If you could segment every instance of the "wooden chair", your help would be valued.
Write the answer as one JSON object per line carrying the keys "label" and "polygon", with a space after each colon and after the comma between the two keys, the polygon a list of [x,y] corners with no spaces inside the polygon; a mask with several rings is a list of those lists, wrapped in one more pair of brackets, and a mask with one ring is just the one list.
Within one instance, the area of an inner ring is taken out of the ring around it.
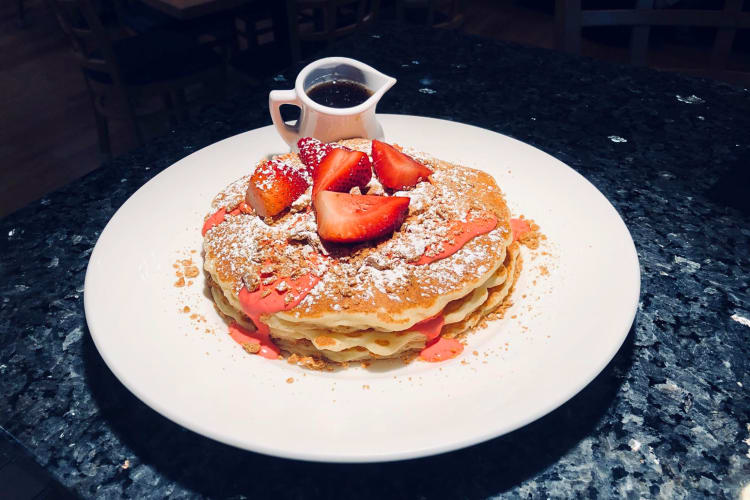
{"label": "wooden chair", "polygon": [[[654,0],[635,0],[635,9],[583,10],[581,6],[581,0],[556,0],[555,9],[557,46],[564,51],[575,54],[581,54],[581,31],[583,27],[600,26],[632,26],[630,41],[630,60],[633,65],[644,66],[648,64],[649,37],[653,26],[709,27],[717,28],[710,56],[709,71],[715,74],[723,73],[733,80],[744,80],[750,73],[731,71],[726,69],[737,30],[750,28],[750,12],[743,11],[744,0],[726,0],[722,10],[695,9],[654,9]],[[702,75],[705,71],[684,68],[679,70]]]}
{"label": "wooden chair", "polygon": [[353,33],[376,19],[378,15],[381,0],[286,0],[288,19],[288,28],[292,61],[297,63],[302,57],[302,42],[326,46],[338,39]]}
{"label": "wooden chair", "polygon": [[423,11],[424,24],[435,28],[454,29],[460,28],[465,23],[465,0],[397,0],[396,5],[396,17],[399,22],[404,22],[406,19],[406,11],[409,10],[413,11],[418,10]]}
{"label": "wooden chair", "polygon": [[119,24],[131,30],[135,33],[141,33],[157,29],[169,29],[179,27],[179,22],[165,14],[155,10],[143,3],[132,0],[110,0],[112,8],[116,15]]}
{"label": "wooden chair", "polygon": [[101,151],[107,157],[111,156],[108,121],[111,118],[125,119],[129,124],[139,145],[143,145],[143,136],[138,120],[159,113],[167,112],[172,120],[187,118],[187,90],[199,86],[223,90],[225,72],[221,58],[208,47],[198,45],[188,38],[174,33],[157,31],[135,36],[112,35],[102,22],[91,0],[48,0],[62,29],[68,36],[80,65],[93,105]]}
{"label": "wooden chair", "polygon": [[291,61],[287,15],[285,2],[251,4],[235,13],[239,23],[236,27],[236,36],[241,43],[238,43],[238,51],[230,57],[229,66],[239,72],[241,76],[249,77],[251,83],[258,83],[260,78],[266,77],[288,66]]}

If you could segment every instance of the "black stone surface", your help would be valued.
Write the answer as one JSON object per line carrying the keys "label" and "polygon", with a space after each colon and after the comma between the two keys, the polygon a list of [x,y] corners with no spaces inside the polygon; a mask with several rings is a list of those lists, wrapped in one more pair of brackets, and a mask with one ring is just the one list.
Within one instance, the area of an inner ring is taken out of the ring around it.
{"label": "black stone surface", "polygon": [[749,324],[742,318],[750,318],[750,228],[747,204],[750,157],[750,91],[723,84],[610,64],[444,32],[381,25],[336,47],[328,53],[354,57],[400,79],[382,100],[378,111],[438,117],[472,124],[515,137],[549,153],[576,169],[601,190],[623,216],[636,243],[642,272],[642,295],[637,319],[623,348],[594,382],[557,411],[513,433],[467,449],[435,457],[398,463],[359,465],[313,464],[266,457],[222,445],[183,429],[155,413],[129,393],[103,364],[88,334],[83,308],[83,282],[88,259],[99,234],[116,209],[151,177],[184,156],[228,136],[268,124],[267,90],[290,87],[299,67],[204,110],[191,125],[178,130],[0,221],[0,425],[26,446],[40,464],[79,496],[105,498],[244,498],[259,497],[374,498],[593,497],[736,498],[750,478]]}

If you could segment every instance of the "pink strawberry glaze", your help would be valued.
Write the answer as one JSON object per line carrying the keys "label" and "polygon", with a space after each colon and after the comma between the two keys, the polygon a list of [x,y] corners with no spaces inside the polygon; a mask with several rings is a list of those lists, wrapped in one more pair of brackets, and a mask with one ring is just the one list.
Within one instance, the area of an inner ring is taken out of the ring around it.
{"label": "pink strawberry glaze", "polygon": [[433,362],[438,362],[453,358],[462,352],[463,348],[462,344],[454,339],[444,338],[440,337],[441,331],[445,321],[442,313],[438,313],[437,315],[422,321],[414,325],[410,330],[418,330],[426,336],[426,346],[420,353],[420,358],[426,361]]}
{"label": "pink strawberry glaze", "polygon": [[209,217],[204,223],[201,234],[205,236],[206,232],[224,221],[227,214],[232,215],[238,215],[242,210],[238,207],[230,211],[224,208],[220,209]]}
{"label": "pink strawberry glaze", "polygon": [[429,362],[441,362],[458,356],[463,350],[463,344],[456,340],[449,338],[439,337],[425,347],[420,353],[420,358]]}
{"label": "pink strawberry glaze", "polygon": [[246,343],[255,344],[260,344],[260,350],[257,354],[268,359],[278,359],[280,355],[280,351],[276,345],[272,342],[268,334],[259,331],[251,332],[240,325],[236,323],[232,323],[229,327],[230,337],[241,345]]}
{"label": "pink strawberry glaze", "polygon": [[[463,247],[466,243],[476,236],[490,232],[497,226],[497,219],[493,214],[488,214],[484,217],[465,222],[454,221],[443,243],[443,251],[433,256],[423,255],[420,259],[416,261],[416,265],[424,265],[449,256],[453,254]],[[452,239],[453,243],[449,243]]]}
{"label": "pink strawberry glaze", "polygon": [[[291,309],[299,304],[320,279],[318,276],[308,273],[294,280],[287,278],[279,278],[269,285],[261,285],[255,292],[249,292],[244,286],[239,293],[239,299],[242,309],[253,322],[261,334],[268,335],[269,329],[267,325],[261,321],[261,316]],[[283,293],[276,290],[276,286],[282,281],[286,282],[288,289]],[[290,302],[285,302],[285,297],[289,293],[294,297]],[[263,296],[264,290],[270,290],[269,294]]]}
{"label": "pink strawberry glaze", "polygon": [[426,336],[427,343],[429,343],[440,335],[444,322],[444,317],[442,313],[437,313],[439,314],[421,321],[413,325],[410,329],[418,331]]}

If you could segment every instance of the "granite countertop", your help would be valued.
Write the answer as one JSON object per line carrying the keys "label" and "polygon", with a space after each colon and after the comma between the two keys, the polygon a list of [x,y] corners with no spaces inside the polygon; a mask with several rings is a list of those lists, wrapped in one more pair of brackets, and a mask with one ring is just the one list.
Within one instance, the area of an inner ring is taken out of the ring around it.
{"label": "granite countertop", "polygon": [[315,464],[272,458],[231,448],[180,428],[136,399],[115,378],[99,356],[88,333],[83,308],[83,282],[89,256],[106,222],[126,199],[155,174],[191,152],[231,135],[268,124],[267,95],[268,88],[290,88],[300,64],[256,89],[248,89],[202,111],[193,122],[0,221],[0,424],[63,484],[82,497],[135,498],[367,497],[479,498],[488,497],[693,497],[736,498],[750,479],[750,373],[750,222],[746,198],[750,161],[750,91],[725,84],[620,66],[446,32],[381,25],[336,46],[328,54],[354,57],[400,79],[377,108],[382,112],[431,116],[473,124],[515,137],[555,156],[585,176],[613,203],[630,229],[639,254],[643,289],[636,321],[623,347],[605,370],[576,397],[551,414],[515,432],[470,448],[434,457],[397,463],[361,465]]}

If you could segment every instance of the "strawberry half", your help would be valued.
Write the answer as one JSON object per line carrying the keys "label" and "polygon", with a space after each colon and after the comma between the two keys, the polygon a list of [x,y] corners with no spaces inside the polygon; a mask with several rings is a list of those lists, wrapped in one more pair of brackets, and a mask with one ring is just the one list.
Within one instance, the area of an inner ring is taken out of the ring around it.
{"label": "strawberry half", "polygon": [[322,160],[330,151],[341,146],[328,143],[324,143],[311,137],[303,137],[297,143],[299,152],[298,155],[303,164],[307,167],[306,169],[311,175]]}
{"label": "strawberry half", "polygon": [[427,179],[428,176],[432,174],[431,170],[404,153],[399,151],[390,145],[373,139],[372,144],[372,154],[374,169],[377,176],[382,185],[388,188],[398,190],[414,186],[421,180]]}
{"label": "strawberry half", "polygon": [[341,243],[355,243],[378,238],[389,234],[401,225],[407,215],[410,198],[406,197],[365,195],[357,195],[327,191],[321,191],[314,198],[314,205],[319,236],[324,240]]}
{"label": "strawberry half", "polygon": [[329,190],[327,191],[347,192],[356,185],[363,189],[369,183],[372,177],[372,169],[368,156],[362,152],[337,148],[331,150],[322,160],[313,173],[313,196],[319,192]]}
{"label": "strawberry half", "polygon": [[251,177],[245,199],[247,204],[251,206],[261,217],[275,216],[289,206],[302,194],[306,191],[308,184],[300,172],[288,165],[275,161],[268,161],[257,167]]}

